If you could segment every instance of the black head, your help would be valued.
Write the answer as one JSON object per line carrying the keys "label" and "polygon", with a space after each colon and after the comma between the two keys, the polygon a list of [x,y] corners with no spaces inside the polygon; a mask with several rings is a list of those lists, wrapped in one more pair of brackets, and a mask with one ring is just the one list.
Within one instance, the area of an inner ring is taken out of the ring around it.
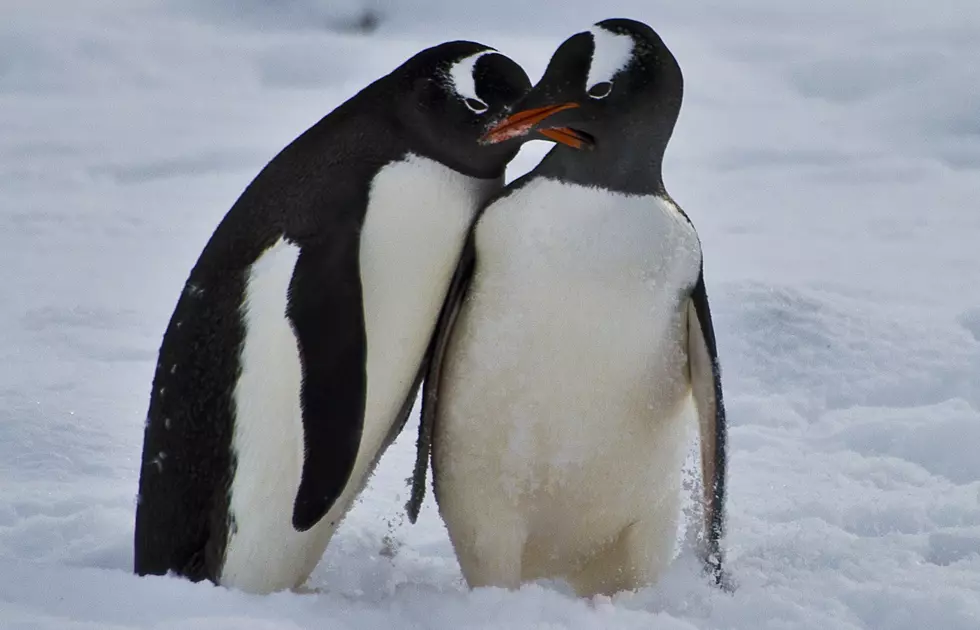
{"label": "black head", "polygon": [[488,142],[508,141],[518,137],[526,140],[544,137],[561,144],[546,159],[538,170],[555,174],[565,179],[627,192],[662,192],[661,167],[664,152],[679,114],[683,91],[682,73],[674,57],[654,30],[641,22],[625,19],[610,19],[597,23],[592,29],[570,36],[555,52],[542,78],[515,108],[516,112],[492,130],[484,140]]}
{"label": "black head", "polygon": [[521,142],[481,143],[480,138],[510,113],[513,106],[532,86],[523,69],[514,61],[490,48],[474,42],[456,41],[429,48],[417,54],[392,73],[396,81],[396,95],[388,94],[388,108],[394,104],[401,133],[408,139],[411,150],[432,158],[468,175],[489,178],[500,176],[519,148]]}

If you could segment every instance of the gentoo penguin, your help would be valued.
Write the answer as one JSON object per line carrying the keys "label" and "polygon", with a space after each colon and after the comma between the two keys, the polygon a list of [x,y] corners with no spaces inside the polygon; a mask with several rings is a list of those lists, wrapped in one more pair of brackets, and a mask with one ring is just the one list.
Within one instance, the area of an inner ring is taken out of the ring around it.
{"label": "gentoo penguin", "polygon": [[703,485],[703,561],[714,582],[725,585],[722,567],[726,427],[718,359],[703,273],[700,241],[690,219],[668,195],[662,179],[662,160],[680,110],[683,83],[680,67],[659,36],[647,24],[612,18],[567,39],[555,52],[540,82],[486,138],[490,143],[539,133],[558,143],[535,169],[509,186],[479,214],[443,309],[425,385],[418,462],[409,513],[414,520],[422,497],[428,444],[431,439],[435,496],[468,585],[513,588],[537,578],[564,579],[582,596],[606,594],[654,583],[673,555],[691,399],[699,419]]}
{"label": "gentoo penguin", "polygon": [[403,425],[415,397],[433,331],[472,219],[484,200],[502,186],[504,169],[521,144],[484,145],[477,141],[531,87],[528,77],[514,61],[479,43],[456,41],[424,50],[347,101],[293,141],[262,170],[221,221],[190,274],[163,339],[154,376],[145,433],[135,527],[135,573],[172,573],[259,593],[299,587],[315,567],[338,524],[367,479],[379,457]]}

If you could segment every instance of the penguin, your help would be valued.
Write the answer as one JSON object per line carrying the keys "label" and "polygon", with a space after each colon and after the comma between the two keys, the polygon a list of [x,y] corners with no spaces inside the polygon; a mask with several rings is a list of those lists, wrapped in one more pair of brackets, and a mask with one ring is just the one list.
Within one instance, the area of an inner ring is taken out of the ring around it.
{"label": "penguin", "polygon": [[655,583],[673,558],[684,459],[692,408],[698,419],[703,493],[699,556],[710,581],[728,590],[732,586],[723,566],[726,465],[726,423],[718,353],[707,296],[700,240],[690,219],[667,193],[662,176],[662,161],[682,104],[682,69],[658,34],[645,23],[610,18],[568,38],[555,52],[541,80],[484,139],[490,143],[543,137],[556,143],[537,167],[508,186],[479,212],[442,311],[422,395],[423,408],[409,516],[414,522],[424,494],[426,463],[431,451],[434,494],[468,586],[514,587],[539,579],[564,580],[581,596],[607,595]]}
{"label": "penguin", "polygon": [[134,571],[140,575],[171,573],[258,594],[301,587],[315,567],[338,524],[366,482],[382,453],[402,428],[416,396],[435,325],[474,214],[484,201],[503,186],[503,172],[521,143],[486,144],[478,140],[532,86],[521,66],[493,49],[475,42],[454,41],[426,49],[352,97],[295,139],[263,168],[220,222],[189,275],[161,342],[146,420],[134,531]]}

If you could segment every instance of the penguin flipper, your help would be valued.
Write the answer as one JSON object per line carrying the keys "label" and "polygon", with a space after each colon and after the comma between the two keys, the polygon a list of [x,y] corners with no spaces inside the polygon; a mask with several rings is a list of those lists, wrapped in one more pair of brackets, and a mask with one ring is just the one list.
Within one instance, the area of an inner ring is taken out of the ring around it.
{"label": "penguin flipper", "polygon": [[301,481],[294,501],[292,524],[297,531],[309,530],[327,513],[348,483],[359,449],[363,428],[366,399],[366,365],[367,347],[360,280],[358,238],[351,236],[316,244],[303,246],[296,262],[289,288],[287,315],[296,337],[302,371],[301,401],[304,449]]}
{"label": "penguin flipper", "polygon": [[705,568],[720,587],[727,588],[728,580],[723,571],[723,553],[721,546],[724,528],[727,457],[726,451],[727,429],[716,343],[704,281],[702,267],[692,293],[688,308],[688,352],[692,389],[699,422],[703,500],[703,537],[701,553]]}
{"label": "penguin flipper", "polygon": [[435,331],[430,342],[427,365],[422,391],[421,415],[419,425],[419,434],[417,442],[417,455],[412,478],[411,496],[405,506],[410,522],[414,524],[418,517],[426,492],[426,475],[432,449],[432,439],[437,411],[442,365],[450,337],[461,305],[470,283],[475,265],[475,249],[472,231],[465,243],[463,250],[440,313]]}

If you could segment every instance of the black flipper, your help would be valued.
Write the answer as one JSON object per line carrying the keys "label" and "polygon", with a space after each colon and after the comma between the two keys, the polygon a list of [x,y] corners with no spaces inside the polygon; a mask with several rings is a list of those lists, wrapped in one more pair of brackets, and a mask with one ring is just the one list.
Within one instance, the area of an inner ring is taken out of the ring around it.
{"label": "black flipper", "polygon": [[290,285],[287,312],[297,339],[302,369],[301,407],[303,418],[304,452],[302,475],[294,506],[292,521],[298,531],[307,531],[326,514],[348,483],[357,455],[361,439],[366,401],[366,338],[359,270],[359,238],[353,233],[344,238],[333,238],[330,243],[304,245],[298,258]]}
{"label": "black flipper", "polygon": [[470,283],[475,265],[475,249],[472,230],[463,248],[460,260],[447,293],[428,352],[428,365],[423,383],[421,413],[419,424],[419,436],[417,442],[417,456],[412,479],[411,495],[405,506],[410,522],[414,524],[418,517],[426,492],[426,474],[432,449],[432,438],[437,411],[442,365],[448,343],[461,305]]}
{"label": "black flipper", "polygon": [[725,502],[727,463],[726,445],[727,429],[716,343],[704,281],[702,267],[691,296],[688,311],[688,350],[692,388],[699,420],[703,497],[703,537],[701,553],[705,568],[719,586],[727,589],[731,586],[724,572],[722,543],[725,525]]}

